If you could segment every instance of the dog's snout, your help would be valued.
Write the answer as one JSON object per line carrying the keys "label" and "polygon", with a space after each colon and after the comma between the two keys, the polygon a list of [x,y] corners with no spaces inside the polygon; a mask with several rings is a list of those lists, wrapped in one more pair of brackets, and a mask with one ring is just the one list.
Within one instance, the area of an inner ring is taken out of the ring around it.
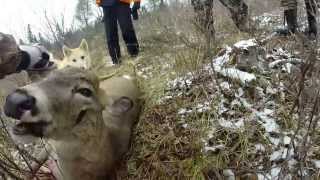
{"label": "dog's snout", "polygon": [[26,93],[17,91],[7,96],[6,101],[4,108],[5,114],[9,117],[11,117],[15,119],[20,119],[24,112],[28,111],[32,111],[35,107],[36,101],[35,97],[29,95]]}

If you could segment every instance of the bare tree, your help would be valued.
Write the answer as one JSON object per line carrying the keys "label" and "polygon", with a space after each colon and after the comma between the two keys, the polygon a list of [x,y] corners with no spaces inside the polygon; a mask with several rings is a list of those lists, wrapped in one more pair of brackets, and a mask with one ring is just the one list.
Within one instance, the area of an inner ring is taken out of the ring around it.
{"label": "bare tree", "polygon": [[89,25],[89,21],[90,19],[93,15],[92,5],[90,0],[78,0],[78,5],[77,3],[76,10],[75,19],[82,24],[86,24],[84,25],[87,26]]}

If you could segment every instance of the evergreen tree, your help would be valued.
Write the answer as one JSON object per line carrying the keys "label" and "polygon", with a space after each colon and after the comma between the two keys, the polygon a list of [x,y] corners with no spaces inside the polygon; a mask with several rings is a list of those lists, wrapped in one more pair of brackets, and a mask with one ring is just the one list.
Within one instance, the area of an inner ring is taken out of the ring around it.
{"label": "evergreen tree", "polygon": [[31,26],[29,23],[27,26],[27,38],[30,44],[31,43],[38,43],[38,41],[36,37],[33,33],[31,27]]}
{"label": "evergreen tree", "polygon": [[45,39],[41,33],[38,33],[38,35],[39,43],[44,45],[47,44],[47,40]]}

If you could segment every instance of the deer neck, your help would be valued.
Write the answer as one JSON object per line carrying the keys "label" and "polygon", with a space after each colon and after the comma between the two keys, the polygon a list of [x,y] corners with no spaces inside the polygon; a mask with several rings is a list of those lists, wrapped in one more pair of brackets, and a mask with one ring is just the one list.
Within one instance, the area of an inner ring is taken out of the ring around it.
{"label": "deer neck", "polygon": [[[55,147],[58,153],[64,156],[72,158],[73,157],[86,155],[91,154],[100,153],[100,149],[103,149],[108,146],[107,142],[108,136],[107,128],[104,123],[102,117],[102,113],[92,112],[87,112],[80,123],[76,125],[71,131],[55,140],[51,141]],[[92,151],[96,151],[95,153]]]}

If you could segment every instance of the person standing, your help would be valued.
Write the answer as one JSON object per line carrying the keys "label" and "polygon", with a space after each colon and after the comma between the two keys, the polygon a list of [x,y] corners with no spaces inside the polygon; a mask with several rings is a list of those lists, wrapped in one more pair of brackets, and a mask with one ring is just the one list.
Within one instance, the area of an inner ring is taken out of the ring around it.
{"label": "person standing", "polygon": [[[132,57],[136,57],[139,52],[139,46],[137,38],[135,32],[131,17],[131,13],[135,15],[133,19],[137,19],[137,10],[140,9],[140,0],[96,0],[97,5],[103,8],[104,18],[104,22],[106,34],[107,43],[109,54],[111,57],[113,64],[121,64],[121,52],[119,43],[118,28],[118,22],[120,27],[122,34],[123,39],[125,42],[128,52]],[[132,8],[130,8],[131,1],[133,4]]]}
{"label": "person standing", "polygon": [[235,24],[240,31],[248,31],[249,27],[248,22],[248,5],[243,1],[245,0],[219,0],[222,5],[226,7],[229,11],[232,19]]}
{"label": "person standing", "polygon": [[[196,14],[196,19],[199,23],[203,30],[208,31],[208,33],[212,36],[214,36],[215,32],[214,23],[213,6],[214,2],[213,0],[191,0],[191,4],[193,7]],[[219,0],[222,5],[226,7],[229,11],[232,19],[235,24],[240,31],[247,31],[248,29],[248,7],[244,0]]]}
{"label": "person standing", "polygon": [[[229,11],[232,19],[235,24],[240,31],[248,31],[249,27],[248,26],[248,5],[242,0],[219,0],[222,5],[226,7]],[[287,26],[285,29],[276,30],[279,34],[286,35],[294,34],[297,30],[298,26],[297,19],[297,11],[298,5],[297,0],[280,0],[281,7],[283,7],[284,11],[284,16]],[[212,14],[213,8],[213,0],[190,0],[198,17],[200,17],[200,25],[214,33],[214,27],[213,12]],[[317,21],[316,17],[317,13],[317,0],[304,0],[305,2],[307,16],[309,28],[307,34],[312,37],[317,37]]]}
{"label": "person standing", "polygon": [[[298,4],[297,0],[281,0],[281,5],[284,9],[284,14],[285,20],[287,23],[287,29],[286,29],[280,33],[285,34],[295,33],[297,29],[298,25],[297,20],[297,12]],[[306,9],[308,22],[309,28],[307,32],[308,35],[316,37],[317,35],[317,20],[316,22],[317,7],[316,0],[304,0],[305,2]]]}

